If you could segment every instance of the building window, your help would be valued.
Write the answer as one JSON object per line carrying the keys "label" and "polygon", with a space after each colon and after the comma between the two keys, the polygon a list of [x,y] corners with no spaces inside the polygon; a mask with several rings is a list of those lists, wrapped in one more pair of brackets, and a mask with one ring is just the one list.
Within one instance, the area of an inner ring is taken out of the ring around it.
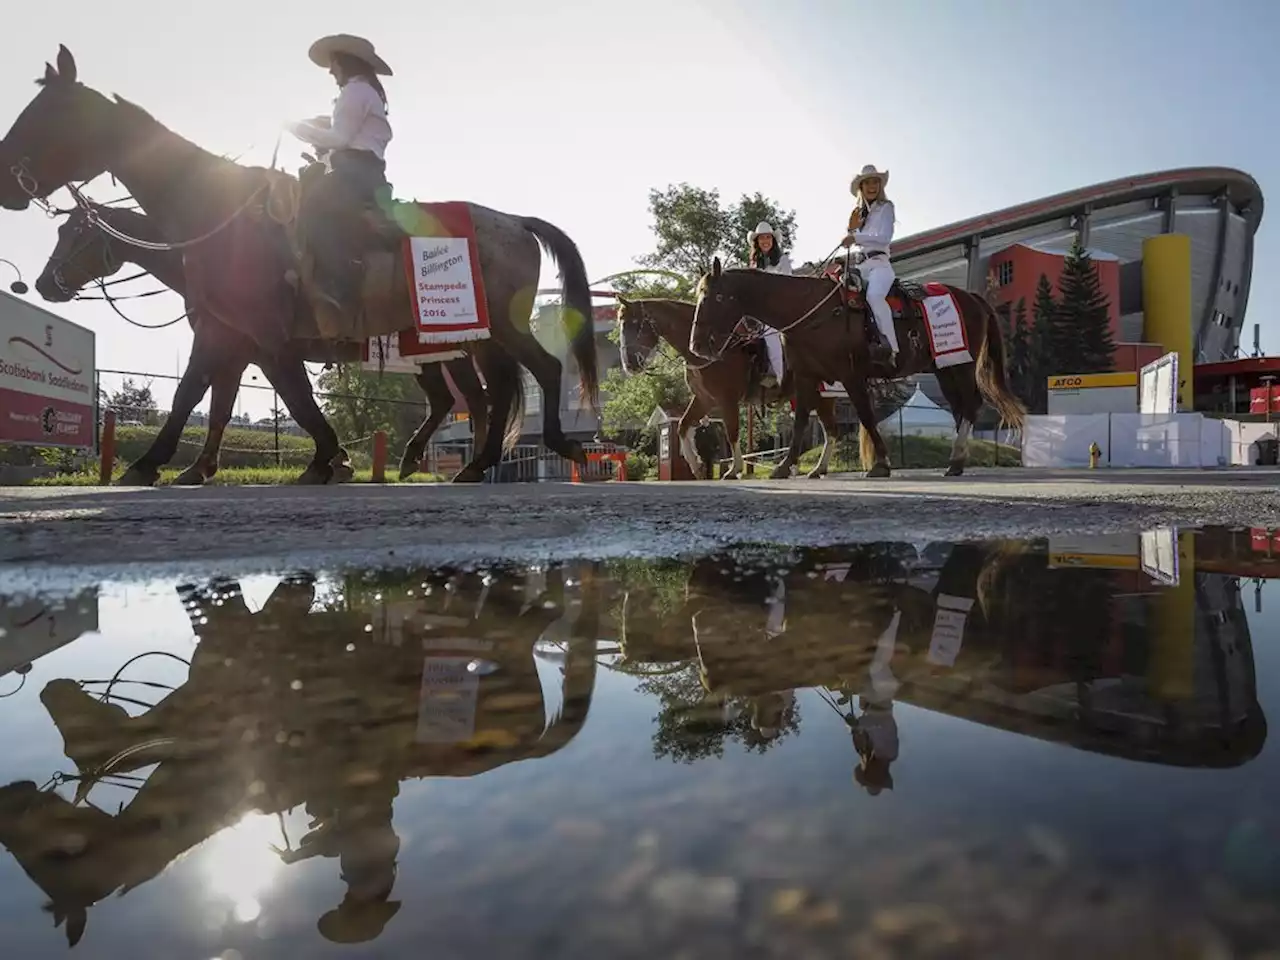
{"label": "building window", "polygon": [[1010,285],[1013,281],[1013,262],[1009,260],[998,264],[997,269],[997,284],[1001,287]]}

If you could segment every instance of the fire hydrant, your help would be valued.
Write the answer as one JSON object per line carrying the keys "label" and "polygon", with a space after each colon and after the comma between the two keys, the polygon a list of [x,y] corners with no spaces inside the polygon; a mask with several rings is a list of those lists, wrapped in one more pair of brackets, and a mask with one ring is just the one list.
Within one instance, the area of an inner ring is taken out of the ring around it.
{"label": "fire hydrant", "polygon": [[1090,465],[1090,469],[1096,469],[1101,455],[1102,451],[1096,441],[1089,446]]}

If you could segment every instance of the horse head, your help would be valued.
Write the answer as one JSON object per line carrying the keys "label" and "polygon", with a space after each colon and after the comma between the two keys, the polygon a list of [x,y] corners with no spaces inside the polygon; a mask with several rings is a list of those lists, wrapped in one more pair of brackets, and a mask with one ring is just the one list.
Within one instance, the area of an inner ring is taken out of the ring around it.
{"label": "horse head", "polygon": [[617,314],[621,361],[624,372],[629,375],[641,372],[658,346],[659,336],[652,319],[648,315],[643,304],[637,304],[619,296]]}
{"label": "horse head", "polygon": [[87,285],[110,276],[120,269],[122,262],[113,252],[110,239],[92,220],[87,210],[78,207],[71,211],[58,230],[57,242],[35,284],[36,291],[48,302],[66,302],[71,300]]}
{"label": "horse head", "polygon": [[33,200],[43,200],[56,190],[73,182],[91,180],[106,170],[113,141],[117,138],[113,102],[79,82],[74,57],[65,46],[60,46],[56,66],[46,63],[45,75],[36,81],[40,90],[18,117],[4,138],[0,153],[7,177],[0,173],[0,206],[14,210],[26,209]]}
{"label": "horse head", "polygon": [[745,316],[739,289],[744,271],[724,272],[719,257],[716,257],[711,270],[699,281],[695,312],[689,347],[696,356],[709,360],[719,359],[730,343],[733,331]]}

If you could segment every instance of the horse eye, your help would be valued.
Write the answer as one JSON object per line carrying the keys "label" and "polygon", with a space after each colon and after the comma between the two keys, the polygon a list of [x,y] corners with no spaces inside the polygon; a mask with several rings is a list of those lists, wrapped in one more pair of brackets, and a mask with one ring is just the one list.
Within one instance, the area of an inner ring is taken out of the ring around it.
{"label": "horse eye", "polygon": [[724,294],[716,294],[716,298],[715,298],[717,302],[723,302],[724,298]]}

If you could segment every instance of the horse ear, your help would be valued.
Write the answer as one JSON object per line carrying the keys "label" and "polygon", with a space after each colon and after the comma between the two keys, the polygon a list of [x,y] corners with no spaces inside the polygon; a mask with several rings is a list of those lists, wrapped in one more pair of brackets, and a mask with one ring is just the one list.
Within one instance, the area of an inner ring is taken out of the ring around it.
{"label": "horse ear", "polygon": [[718,256],[713,259],[712,277],[716,279],[720,278],[722,271],[722,266],[720,258]]}
{"label": "horse ear", "polygon": [[66,83],[75,83],[77,79],[77,68],[74,57],[66,46],[60,44],[57,60],[58,73],[61,80]]}
{"label": "horse ear", "polygon": [[57,82],[58,78],[58,74],[55,68],[50,63],[46,62],[46,68],[44,76],[40,83],[44,86],[48,86]]}

